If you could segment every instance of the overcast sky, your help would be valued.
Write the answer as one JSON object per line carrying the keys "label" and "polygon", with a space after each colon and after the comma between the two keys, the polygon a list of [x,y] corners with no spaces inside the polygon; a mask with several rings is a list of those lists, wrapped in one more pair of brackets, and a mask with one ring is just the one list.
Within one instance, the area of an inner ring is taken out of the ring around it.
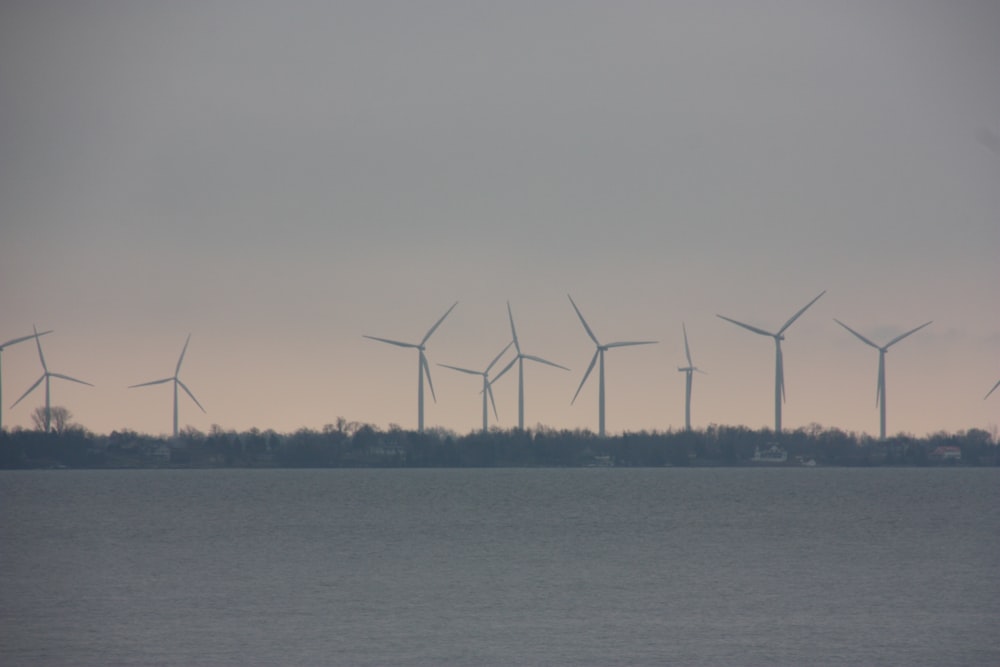
{"label": "overcast sky", "polygon": [[[170,432],[170,385],[128,389],[128,385],[171,376],[187,333],[193,334],[180,375],[209,412],[182,400],[181,426],[292,430],[346,420],[416,428],[417,352],[364,339],[363,334],[417,342],[454,301],[461,302],[427,344],[438,403],[428,400],[425,423],[465,433],[481,423],[479,380],[435,365],[484,368],[509,340],[506,300],[511,302],[523,350],[571,368],[525,367],[526,425],[597,429],[597,377],[569,404],[595,349],[566,299],[569,292],[601,340],[653,339],[659,345],[613,349],[607,353],[608,431],[683,427],[683,321],[696,365],[693,424],[773,425],[774,343],[715,317],[719,313],[773,331],[823,289],[828,292],[785,333],[786,429],[814,423],[877,435],[876,353],[834,323],[834,316],[880,344],[930,319],[935,323],[893,347],[887,357],[888,431],[915,433],[997,427],[1000,392],[982,400],[1000,373],[1000,50],[1000,5],[993,1],[701,2],[149,2],[133,0],[24,1],[0,3],[0,342],[40,329],[49,369],[94,383],[94,388],[53,380],[52,399],[92,431]],[[28,427],[42,391],[9,408],[42,372],[31,342],[3,352],[3,425]],[[516,375],[495,385],[501,427],[517,425]]]}

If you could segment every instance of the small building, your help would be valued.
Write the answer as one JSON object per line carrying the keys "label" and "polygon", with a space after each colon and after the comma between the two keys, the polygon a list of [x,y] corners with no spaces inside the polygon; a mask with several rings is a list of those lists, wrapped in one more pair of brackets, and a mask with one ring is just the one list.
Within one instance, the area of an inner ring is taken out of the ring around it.
{"label": "small building", "polygon": [[160,444],[152,449],[150,455],[152,459],[160,463],[169,463],[171,459],[171,449],[169,445],[165,444]]}
{"label": "small building", "polygon": [[939,446],[929,453],[929,460],[942,463],[956,463],[961,461],[961,449],[957,446]]}
{"label": "small building", "polygon": [[755,463],[759,463],[782,464],[787,462],[787,452],[775,443],[770,443],[770,447],[762,451],[759,446],[755,447],[755,452],[751,461]]}

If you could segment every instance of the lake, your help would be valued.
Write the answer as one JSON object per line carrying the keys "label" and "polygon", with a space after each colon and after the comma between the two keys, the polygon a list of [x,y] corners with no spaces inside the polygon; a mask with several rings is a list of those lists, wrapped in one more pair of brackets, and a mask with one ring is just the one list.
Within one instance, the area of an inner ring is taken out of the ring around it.
{"label": "lake", "polygon": [[0,472],[0,665],[999,665],[1000,656],[1000,471],[995,469],[847,468],[573,469],[445,470],[69,470]]}

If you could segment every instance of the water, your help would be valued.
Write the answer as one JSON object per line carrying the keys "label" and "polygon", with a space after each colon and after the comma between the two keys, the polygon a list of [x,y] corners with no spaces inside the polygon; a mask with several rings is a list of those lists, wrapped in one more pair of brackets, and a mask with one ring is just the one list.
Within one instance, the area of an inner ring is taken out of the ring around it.
{"label": "water", "polygon": [[0,665],[1000,665],[1000,475],[996,469],[734,469],[265,470],[35,471],[0,473]]}

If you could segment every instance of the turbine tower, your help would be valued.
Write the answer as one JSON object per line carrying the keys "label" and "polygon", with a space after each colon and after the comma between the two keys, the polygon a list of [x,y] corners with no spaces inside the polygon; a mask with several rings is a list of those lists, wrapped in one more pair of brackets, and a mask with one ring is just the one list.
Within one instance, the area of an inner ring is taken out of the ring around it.
{"label": "turbine tower", "polygon": [[514,341],[510,341],[505,347],[490,363],[483,372],[440,363],[437,365],[467,374],[478,375],[482,377],[483,385],[482,393],[483,397],[482,413],[483,433],[488,433],[488,413],[487,398],[492,405],[495,416],[498,421],[498,415],[492,390],[490,381],[488,377],[489,372],[493,367],[512,345]]}
{"label": "turbine tower", "polygon": [[596,346],[595,353],[570,404],[573,404],[578,396],[596,363],[600,359],[599,376],[599,437],[605,437],[605,369],[604,356],[607,349],[618,347],[654,344],[658,341],[626,341],[601,344],[587,323],[571,296],[567,295],[586,332]]}
{"label": "turbine tower", "polygon": [[877,382],[876,405],[880,407],[880,440],[886,440],[886,393],[885,370],[885,354],[891,346],[923,328],[929,325],[931,320],[907,332],[895,337],[882,347],[878,345],[834,317],[834,321],[851,333],[863,342],[879,351],[879,360]]}
{"label": "turbine tower", "polygon": [[[3,433],[2,424],[2,352],[7,347],[34,338],[36,334],[31,334],[6,341],[0,344],[0,433]],[[37,334],[39,336],[45,335],[52,332],[51,329]]]}
{"label": "turbine tower", "polygon": [[704,371],[694,366],[689,348],[685,325],[682,322],[682,327],[684,338],[685,352],[688,364],[686,367],[678,367],[677,371],[686,373],[685,415],[685,429],[690,432],[691,428],[690,413],[693,373],[696,371],[704,374]]}
{"label": "turbine tower", "polygon": [[197,406],[204,412],[207,412],[189,389],[179,378],[179,372],[192,334],[188,334],[187,338],[183,347],[175,369],[175,374],[171,377],[129,386],[129,388],[141,387],[173,382],[173,437],[177,439],[178,433],[178,387],[182,388]]}
{"label": "turbine tower", "polygon": [[457,300],[445,313],[427,332],[419,343],[409,343],[366,335],[362,337],[401,347],[418,349],[418,432],[423,432],[424,428],[424,378],[426,373],[427,384],[430,388],[433,399],[436,403],[436,397],[434,391],[429,368],[425,352],[425,346],[430,337],[454,308],[458,305]]}
{"label": "turbine tower", "polygon": [[492,382],[496,382],[501,377],[517,362],[518,366],[518,428],[524,431],[524,387],[523,376],[524,360],[529,360],[545,364],[568,371],[569,369],[560,365],[533,355],[524,354],[521,350],[515,327],[509,300],[507,306],[513,342],[517,354],[494,378]]}
{"label": "turbine tower", "polygon": [[825,293],[825,289],[791,317],[785,323],[777,332],[773,333],[735,320],[721,315],[716,316],[755,333],[773,338],[776,346],[775,393],[775,432],[780,434],[782,426],[781,419],[782,415],[781,410],[785,395],[783,364],[783,360],[781,348],[781,342],[784,338],[784,332],[812,305]]}
{"label": "turbine tower", "polygon": [[40,338],[41,334],[33,327],[34,331],[33,338],[35,339],[43,372],[42,376],[10,407],[13,408],[33,391],[44,379],[45,385],[45,430],[47,434],[50,430],[51,420],[50,379],[54,377],[90,386],[95,386],[90,383],[62,374],[50,372],[47,367],[40,343]]}

